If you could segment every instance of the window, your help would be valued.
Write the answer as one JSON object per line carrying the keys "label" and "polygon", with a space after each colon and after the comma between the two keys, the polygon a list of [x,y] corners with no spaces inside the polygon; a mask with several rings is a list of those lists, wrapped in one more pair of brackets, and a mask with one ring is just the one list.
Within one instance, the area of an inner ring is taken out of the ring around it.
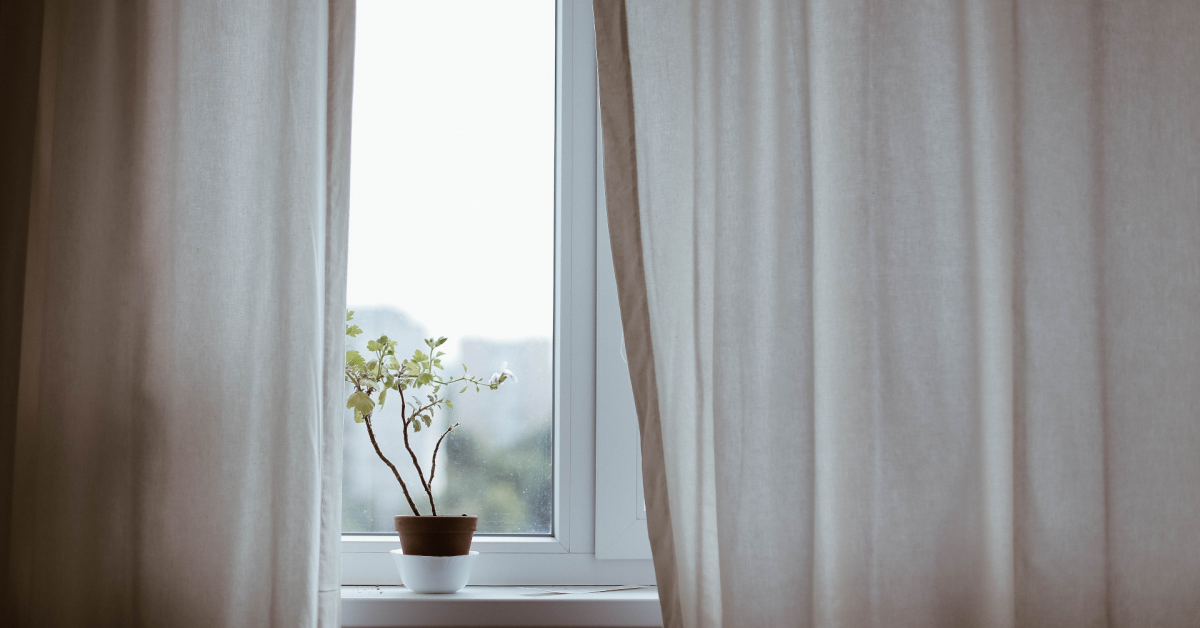
{"label": "window", "polygon": [[[386,333],[408,357],[428,336],[449,338],[439,349],[448,375],[461,374],[464,363],[485,379],[505,363],[518,377],[497,390],[452,395],[454,406],[437,413],[432,428],[409,439],[427,474],[437,437],[453,423],[463,426],[443,442],[433,489],[440,512],[478,514],[480,533],[551,534],[553,513],[553,363],[554,308],[555,6],[547,2],[458,4],[390,1],[360,3],[354,102],[348,304],[364,333],[347,344],[367,355],[366,341]],[[391,533],[394,515],[412,513],[390,469],[381,463],[362,426],[346,417],[344,441],[343,530],[349,533]],[[398,401],[395,397],[375,416],[374,431],[382,449],[393,459],[409,487],[421,486],[402,441]],[[425,497],[411,494],[423,514],[431,514]]]}
{"label": "window", "polygon": [[[654,581],[639,487],[636,422],[622,345],[606,228],[597,229],[597,117],[594,39],[590,3],[575,1],[429,3],[360,0],[358,6],[352,155],[349,302],[366,337],[386,333],[415,349],[423,336],[447,336],[445,362],[488,376],[506,360],[519,381],[495,391],[455,396],[451,420],[462,424],[439,456],[435,493],[440,513],[462,512],[481,516],[473,549],[481,551],[472,584],[650,584]],[[393,476],[375,455],[362,426],[347,418],[345,436],[343,579],[344,584],[398,584],[388,551],[399,547],[390,517],[409,512]],[[380,444],[401,470],[411,467],[397,435],[379,434]],[[413,441],[419,455],[429,456],[432,440],[423,433]]]}

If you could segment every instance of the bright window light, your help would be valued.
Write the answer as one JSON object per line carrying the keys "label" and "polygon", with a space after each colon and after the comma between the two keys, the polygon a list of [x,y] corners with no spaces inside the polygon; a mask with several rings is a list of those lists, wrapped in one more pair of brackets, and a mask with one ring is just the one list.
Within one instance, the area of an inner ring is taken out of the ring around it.
{"label": "bright window light", "polygon": [[[411,355],[425,337],[446,336],[446,373],[462,372],[462,363],[486,379],[506,361],[519,380],[494,391],[451,393],[454,409],[441,412],[433,429],[409,436],[426,469],[441,425],[462,424],[442,445],[434,487],[439,514],[477,514],[480,534],[551,534],[554,509],[553,424],[555,53],[555,3],[547,0],[429,2],[358,0],[354,82],[347,303],[365,334],[348,341],[348,349],[365,350],[366,340],[386,333]],[[391,471],[377,458],[364,427],[347,414],[344,425],[343,529],[347,533],[393,533],[392,516],[411,512]],[[380,447],[399,468],[423,515],[429,510],[402,440],[398,404],[390,404],[374,420]]]}

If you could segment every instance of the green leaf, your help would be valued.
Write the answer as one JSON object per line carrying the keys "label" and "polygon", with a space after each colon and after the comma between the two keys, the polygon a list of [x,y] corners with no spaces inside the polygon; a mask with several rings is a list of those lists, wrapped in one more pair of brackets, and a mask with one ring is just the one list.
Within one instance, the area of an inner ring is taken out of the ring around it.
{"label": "green leaf", "polygon": [[465,386],[460,390],[460,394],[465,393],[468,387],[469,386]]}
{"label": "green leaf", "polygon": [[416,386],[423,386],[427,385],[432,382],[433,378],[432,373],[425,372],[417,377]]}
{"label": "green leaf", "polygon": [[365,366],[365,360],[358,351],[351,350],[346,352],[346,361],[348,365],[355,366]]}
{"label": "green leaf", "polygon": [[441,346],[443,344],[447,341],[447,337],[440,337],[436,342],[435,347],[437,346]]}
{"label": "green leaf", "polygon": [[368,350],[373,351],[378,351],[383,347],[380,343],[374,340],[368,340],[367,345]]}
{"label": "green leaf", "polygon": [[354,415],[354,419],[356,423],[363,423],[365,420],[362,414],[356,409]]}
{"label": "green leaf", "polygon": [[385,401],[387,392],[387,388],[383,388],[379,394],[378,404],[381,409],[384,405]]}
{"label": "green leaf", "polygon": [[413,361],[420,363],[428,360],[428,356],[422,352],[419,349],[414,352]]}
{"label": "green leaf", "polygon": [[349,396],[347,402],[346,408],[353,408],[358,412],[364,415],[371,413],[374,408],[375,404],[366,393],[356,391]]}
{"label": "green leaf", "polygon": [[346,325],[346,335],[350,337],[355,337],[363,333],[361,328],[356,325]]}
{"label": "green leaf", "polygon": [[446,406],[452,409],[454,408],[453,404],[452,404],[451,400],[447,399],[444,402]]}
{"label": "green leaf", "polygon": [[432,417],[429,415],[424,415],[420,418],[424,421],[425,427],[430,427],[432,421]]}
{"label": "green leaf", "polygon": [[413,431],[416,432],[420,432],[422,428],[421,422],[418,420],[414,419],[413,421],[412,419]]}
{"label": "green leaf", "polygon": [[353,319],[354,314],[355,312],[351,310],[348,310],[346,314],[346,320],[347,322]]}

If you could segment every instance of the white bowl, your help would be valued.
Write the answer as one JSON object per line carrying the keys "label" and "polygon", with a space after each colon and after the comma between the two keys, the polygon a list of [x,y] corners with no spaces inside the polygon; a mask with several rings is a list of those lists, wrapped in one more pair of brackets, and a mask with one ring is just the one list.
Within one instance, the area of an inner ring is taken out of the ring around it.
{"label": "white bowl", "polygon": [[428,556],[406,555],[400,550],[390,550],[404,586],[417,593],[436,593],[441,594],[454,593],[465,587],[469,579],[478,551],[470,551],[468,555],[452,556]]}

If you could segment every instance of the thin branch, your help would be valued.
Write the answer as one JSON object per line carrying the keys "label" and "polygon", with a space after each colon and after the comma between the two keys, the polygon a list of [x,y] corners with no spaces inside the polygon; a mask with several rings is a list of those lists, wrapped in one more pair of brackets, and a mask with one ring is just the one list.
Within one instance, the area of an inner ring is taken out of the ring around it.
{"label": "thin branch", "polygon": [[414,415],[411,419],[405,417],[404,410],[406,406],[403,391],[397,388],[401,395],[402,410],[401,410],[403,438],[405,447],[410,454],[414,466],[424,489],[427,494],[430,504],[432,513],[435,517],[437,513],[430,485],[426,481],[417,457],[410,445],[408,433],[409,422],[420,418]]}
{"label": "thin branch", "polygon": [[397,469],[383,453],[378,444],[375,437],[369,413],[364,418],[371,441],[377,454],[387,465],[393,472],[400,485],[405,496],[413,512],[416,516],[421,516],[408,491],[407,487]]}
{"label": "thin branch", "polygon": [[412,411],[412,415],[419,415],[425,411],[430,409],[442,403],[442,400],[438,400],[424,406],[419,406],[418,409]]}
{"label": "thin branch", "polygon": [[460,376],[456,379],[452,378],[449,380],[444,380],[434,379],[433,383],[444,386],[448,386],[459,382],[466,381],[473,384],[486,385],[481,378],[475,377]]}
{"label": "thin branch", "polygon": [[456,424],[447,429],[438,440],[434,450],[433,455],[429,480],[430,485],[432,485],[435,472],[436,472],[436,458],[442,442],[445,437],[453,431],[459,424]]}

